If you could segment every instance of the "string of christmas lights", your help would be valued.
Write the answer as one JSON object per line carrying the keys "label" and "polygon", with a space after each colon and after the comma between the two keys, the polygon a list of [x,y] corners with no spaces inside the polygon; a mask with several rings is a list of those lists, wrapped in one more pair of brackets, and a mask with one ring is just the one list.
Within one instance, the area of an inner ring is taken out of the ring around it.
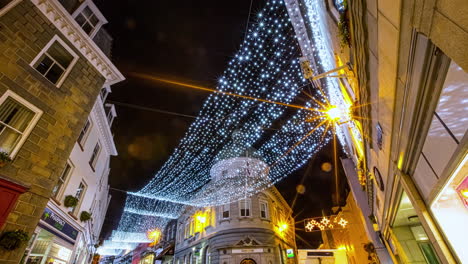
{"label": "string of christmas lights", "polygon": [[[198,206],[207,206],[223,204],[241,199],[264,189],[279,181],[305,164],[330,138],[330,130],[321,119],[310,120],[314,115],[309,109],[318,108],[328,100],[322,96],[316,101],[310,100],[287,120],[285,124],[254,153],[254,157],[239,157],[248,149],[262,138],[275,121],[283,115],[287,107],[256,100],[242,99],[215,92],[208,96],[201,109],[199,114],[174,152],[150,182],[139,191],[128,195],[119,226],[102,248],[100,252],[117,253],[119,248],[127,249],[139,242],[148,242],[146,235],[147,230],[163,229],[169,220],[179,217],[185,205]],[[233,57],[223,75],[219,79],[216,90],[288,104],[292,102],[309,83],[303,78],[298,59],[301,55],[296,36],[283,1],[269,0],[250,27],[238,53]],[[322,70],[333,69],[334,61],[329,52],[330,46],[326,39],[323,21],[313,4],[322,5],[315,0],[306,0],[306,6],[314,44],[313,53]],[[343,104],[337,81],[327,79],[323,84],[327,89],[330,101],[334,106]],[[235,163],[236,171],[228,172]]]}

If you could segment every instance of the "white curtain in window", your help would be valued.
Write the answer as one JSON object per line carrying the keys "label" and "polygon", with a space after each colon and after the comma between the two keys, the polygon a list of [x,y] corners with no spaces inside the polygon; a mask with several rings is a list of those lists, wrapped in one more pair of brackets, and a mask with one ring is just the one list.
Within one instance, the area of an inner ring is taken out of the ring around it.
{"label": "white curtain in window", "polygon": [[0,148],[4,151],[9,153],[13,150],[31,121],[34,117],[35,113],[28,109],[18,102],[13,99],[9,97],[3,103],[0,107]]}

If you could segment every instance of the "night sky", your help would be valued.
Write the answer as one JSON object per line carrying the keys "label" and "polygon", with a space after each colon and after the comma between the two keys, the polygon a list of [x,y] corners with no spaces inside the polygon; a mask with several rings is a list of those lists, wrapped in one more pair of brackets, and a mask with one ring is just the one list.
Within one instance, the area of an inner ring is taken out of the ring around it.
{"label": "night sky", "polygon": [[[115,0],[96,0],[95,2],[109,22],[105,27],[114,39],[112,54],[112,60],[128,80],[113,86],[108,100],[196,116],[208,94],[204,92],[164,85],[134,78],[129,75],[130,71],[157,75],[215,88],[218,77],[222,74],[232,56],[237,50],[244,36],[251,0],[220,1],[216,0],[193,1]],[[111,159],[110,188],[128,191],[137,191],[147,183],[164,163],[175,148],[193,120],[189,117],[182,117],[116,105],[118,115],[113,124],[114,137],[119,155]],[[308,217],[321,216],[323,210],[328,211],[332,205],[333,173],[321,171],[320,166],[325,162],[332,162],[332,144],[328,145],[303,168],[281,182],[277,187],[291,206],[296,195],[296,186],[302,181],[306,188],[306,193],[298,196],[293,209],[297,220]],[[111,189],[112,199],[101,236],[107,238],[118,223],[124,205],[125,193]],[[304,244],[297,238],[298,247],[318,246],[319,234],[309,235],[298,232],[301,237],[307,237],[311,245]],[[254,0],[252,6],[252,17],[260,10],[265,1]],[[298,223],[297,228],[304,226]]]}

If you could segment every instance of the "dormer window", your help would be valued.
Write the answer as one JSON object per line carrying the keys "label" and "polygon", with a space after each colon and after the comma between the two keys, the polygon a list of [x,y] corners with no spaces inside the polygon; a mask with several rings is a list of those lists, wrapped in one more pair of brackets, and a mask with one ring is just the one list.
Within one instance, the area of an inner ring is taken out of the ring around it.
{"label": "dormer window", "polygon": [[101,100],[104,102],[111,91],[110,87],[109,86],[105,86],[101,89],[100,94]]}
{"label": "dormer window", "polygon": [[82,11],[75,19],[76,21],[85,32],[89,35],[92,33],[99,23],[99,20],[90,8],[87,5]]}
{"label": "dormer window", "polygon": [[116,116],[116,112],[115,107],[113,104],[105,104],[106,111],[107,115],[107,118],[109,126],[112,126],[113,121]]}
{"label": "dormer window", "polygon": [[103,24],[107,23],[107,21],[99,10],[91,0],[87,0],[74,12],[73,16],[75,20],[85,33],[91,37],[95,37],[94,36]]}

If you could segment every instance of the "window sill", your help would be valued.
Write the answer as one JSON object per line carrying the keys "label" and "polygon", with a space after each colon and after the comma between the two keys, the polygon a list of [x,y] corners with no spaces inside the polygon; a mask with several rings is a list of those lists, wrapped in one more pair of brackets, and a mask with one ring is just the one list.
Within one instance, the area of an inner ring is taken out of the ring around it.
{"label": "window sill", "polygon": [[78,220],[78,217],[73,214],[72,212],[68,212],[68,213],[73,219]]}
{"label": "window sill", "polygon": [[83,148],[82,143],[77,141],[78,145],[83,153],[84,150],[84,146]]}
{"label": "window sill", "polygon": [[17,63],[21,66],[27,71],[34,77],[39,81],[45,86],[52,90],[64,92],[64,90],[60,88],[60,87],[50,81],[40,73],[34,68],[23,60],[24,59],[19,59]]}
{"label": "window sill", "polygon": [[52,200],[59,206],[61,206],[61,202],[58,201],[55,197],[51,197]]}
{"label": "window sill", "polygon": [[95,172],[95,170],[94,166],[90,163],[89,162],[90,167],[93,172]]}

